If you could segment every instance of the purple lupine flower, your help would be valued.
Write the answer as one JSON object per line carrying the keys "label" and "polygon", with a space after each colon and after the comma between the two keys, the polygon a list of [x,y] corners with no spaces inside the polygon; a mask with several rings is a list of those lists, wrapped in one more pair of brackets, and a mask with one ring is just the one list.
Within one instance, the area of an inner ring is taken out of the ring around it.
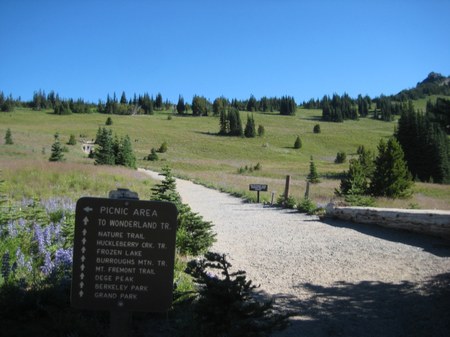
{"label": "purple lupine flower", "polygon": [[28,206],[33,205],[34,201],[32,198],[23,198],[21,203],[22,207],[30,207]]}
{"label": "purple lupine flower", "polygon": [[39,253],[44,254],[46,253],[45,246],[45,241],[42,229],[39,225],[35,223],[34,226],[34,238],[36,241],[38,245],[38,249]]}
{"label": "purple lupine flower", "polygon": [[56,250],[55,257],[55,263],[54,261],[55,267],[63,266],[68,267],[72,266],[72,249],[70,248],[66,249],[60,248]]}
{"label": "purple lupine flower", "polygon": [[23,228],[24,230],[27,222],[24,218],[20,218],[17,220],[17,224],[18,228],[23,230]]}
{"label": "purple lupine flower", "polygon": [[41,270],[45,276],[50,275],[53,270],[54,266],[53,261],[52,263],[50,252],[46,251],[48,252],[45,252],[44,260],[44,264],[45,265],[41,266]]}
{"label": "purple lupine flower", "polygon": [[41,201],[41,203],[46,210],[48,214],[57,212],[58,211],[63,211],[63,213],[68,212],[73,212],[75,209],[75,203],[69,198],[52,198],[45,200]]}
{"label": "purple lupine flower", "polygon": [[10,220],[7,224],[8,235],[13,238],[15,238],[16,237],[18,233],[17,228],[15,221]]}
{"label": "purple lupine flower", "polygon": [[54,240],[58,243],[62,242],[63,241],[62,230],[62,226],[59,222],[54,225]]}
{"label": "purple lupine flower", "polygon": [[51,222],[50,225],[44,228],[43,233],[42,231],[44,243],[47,247],[51,245],[53,228],[53,224]]}
{"label": "purple lupine flower", "polygon": [[25,256],[19,247],[16,251],[16,259],[17,267],[25,270],[30,273],[32,272],[32,266],[31,261],[25,259]]}
{"label": "purple lupine flower", "polygon": [[19,246],[16,251],[16,262],[17,262],[19,267],[25,265],[25,257],[20,248]]}
{"label": "purple lupine flower", "polygon": [[3,277],[3,278],[7,279],[10,273],[10,257],[9,252],[7,252],[3,254],[2,258],[2,262],[1,273]]}

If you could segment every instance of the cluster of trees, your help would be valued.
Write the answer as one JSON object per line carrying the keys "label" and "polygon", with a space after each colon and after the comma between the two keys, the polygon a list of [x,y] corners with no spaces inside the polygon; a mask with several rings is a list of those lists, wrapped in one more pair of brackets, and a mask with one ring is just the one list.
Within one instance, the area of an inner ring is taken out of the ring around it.
{"label": "cluster of trees", "polygon": [[[403,112],[399,120],[395,136],[401,145],[410,171],[417,180],[426,181],[432,181],[438,183],[450,183],[450,144],[446,133],[439,122],[440,118],[436,119],[436,115],[430,114],[422,114],[414,111],[412,106],[408,110]],[[442,115],[444,118],[449,116]]]}
{"label": "cluster of trees", "polygon": [[350,160],[349,169],[341,180],[340,187],[337,194],[352,198],[356,196],[362,196],[366,195],[388,197],[393,198],[409,196],[412,192],[411,188],[413,184],[411,173],[409,172],[402,148],[396,138],[392,137],[386,142],[381,138],[378,147],[378,153],[376,157],[372,152],[367,150],[362,146],[358,148],[358,158]]}
{"label": "cluster of trees", "polygon": [[258,101],[252,94],[248,100],[240,101],[236,99],[231,101],[231,106],[237,109],[252,112],[258,111],[265,112],[270,112],[279,111],[281,115],[294,115],[296,111],[297,105],[294,98],[290,96],[283,96],[280,98],[275,97],[269,98],[264,96]]}
{"label": "cluster of trees", "polygon": [[439,124],[444,131],[448,134],[450,134],[450,99],[438,98],[434,104],[430,101],[427,102],[426,111],[428,118],[434,123]]}
{"label": "cluster of trees", "polygon": [[122,93],[119,101],[115,92],[112,97],[108,94],[105,102],[100,101],[97,105],[97,111],[101,113],[123,115],[146,114],[153,114],[155,110],[161,110],[170,108],[171,104],[169,101],[163,102],[162,94],[158,93],[155,99],[147,93],[138,96],[134,94],[133,98],[128,100],[124,91]]}
{"label": "cluster of trees", "polygon": [[117,135],[113,138],[112,130],[105,127],[98,129],[95,142],[96,146],[92,155],[95,160],[95,164],[102,165],[120,165],[132,168],[136,168],[136,158],[133,152],[131,140],[129,136],[127,135],[119,139]]}
{"label": "cluster of trees", "polygon": [[322,119],[325,121],[342,122],[346,119],[357,119],[358,115],[357,108],[353,99],[352,100],[348,94],[341,96],[334,94],[332,98],[325,96],[322,101]]}
{"label": "cluster of trees", "polygon": [[205,116],[211,114],[218,116],[223,113],[232,108],[242,111],[254,112],[258,111],[267,112],[279,111],[282,115],[291,115],[295,114],[297,106],[293,97],[288,96],[284,96],[280,98],[275,97],[271,98],[263,97],[258,101],[252,94],[248,100],[240,100],[234,99],[230,100],[222,96],[217,98],[211,103],[209,100],[202,96],[194,95],[191,105],[185,104],[184,99],[180,94],[176,107],[178,114],[186,114],[191,107],[193,116]]}
{"label": "cluster of trees", "polygon": [[219,118],[220,128],[219,133],[220,135],[239,136],[243,136],[244,131],[243,130],[242,122],[240,117],[240,113],[238,109],[230,107],[227,111],[222,111]]}
{"label": "cluster of trees", "polygon": [[0,110],[3,112],[9,112],[13,111],[16,103],[11,94],[7,98],[4,94],[3,91],[0,91]]}
{"label": "cluster of trees", "polygon": [[59,95],[53,91],[46,95],[44,90],[41,90],[34,92],[32,101],[27,104],[34,110],[39,111],[43,109],[53,109],[55,114],[64,115],[74,113],[90,113],[94,107],[94,105],[86,102],[80,98],[76,100],[72,99],[61,99]]}
{"label": "cluster of trees", "polygon": [[239,110],[235,108],[231,107],[226,111],[221,111],[219,121],[220,124],[219,135],[238,136],[244,136],[248,138],[252,138],[257,136],[263,136],[265,132],[264,126],[259,125],[257,130],[253,114],[248,114],[245,128],[243,129]]}

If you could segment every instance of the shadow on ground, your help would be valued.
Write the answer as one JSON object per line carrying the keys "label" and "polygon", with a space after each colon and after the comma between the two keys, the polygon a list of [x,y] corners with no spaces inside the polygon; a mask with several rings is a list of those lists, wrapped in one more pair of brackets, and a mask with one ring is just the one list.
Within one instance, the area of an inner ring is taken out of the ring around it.
{"label": "shadow on ground", "polygon": [[394,242],[397,242],[420,248],[436,256],[443,257],[450,257],[450,242],[447,240],[422,234],[414,233],[402,230],[387,228],[375,225],[354,223],[349,221],[344,221],[330,218],[326,218],[321,222],[335,227],[352,229],[363,234]]}
{"label": "shadow on ground", "polygon": [[297,285],[301,294],[305,294],[305,298],[300,300],[281,295],[275,296],[275,300],[278,306],[292,315],[291,324],[285,331],[277,332],[272,336],[299,336],[318,337],[345,336],[422,337],[426,336],[441,337],[450,336],[450,273],[445,273],[434,277],[420,284],[405,282],[398,284],[366,281],[354,284],[345,282],[339,282],[331,286],[323,286],[306,283]]}

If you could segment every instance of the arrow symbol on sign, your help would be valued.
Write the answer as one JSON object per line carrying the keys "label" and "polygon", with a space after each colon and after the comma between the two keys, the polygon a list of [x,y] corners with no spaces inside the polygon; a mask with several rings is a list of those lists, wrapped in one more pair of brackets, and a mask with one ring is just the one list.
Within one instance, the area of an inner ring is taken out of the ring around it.
{"label": "arrow symbol on sign", "polygon": [[92,211],[94,209],[88,206],[83,209],[83,210],[88,213]]}
{"label": "arrow symbol on sign", "polygon": [[84,292],[81,290],[80,289],[79,296],[82,297],[83,297]]}
{"label": "arrow symbol on sign", "polygon": [[86,238],[84,238],[83,237],[82,242],[84,246],[87,240],[86,239]]}
{"label": "arrow symbol on sign", "polygon": [[80,268],[83,272],[85,268],[85,265],[83,264],[81,264]]}
{"label": "arrow symbol on sign", "polygon": [[83,288],[84,286],[84,282],[80,282],[79,286],[80,284],[80,288]]}
{"label": "arrow symbol on sign", "polygon": [[84,225],[86,226],[88,224],[89,220],[86,216],[83,220]]}
{"label": "arrow symbol on sign", "polygon": [[83,254],[86,252],[86,248],[83,246],[81,250]]}
{"label": "arrow symbol on sign", "polygon": [[85,229],[83,229],[82,233],[84,237],[87,233],[87,230]]}
{"label": "arrow symbol on sign", "polygon": [[86,258],[84,257],[86,256],[82,255],[81,260],[83,262],[84,262]]}
{"label": "arrow symbol on sign", "polygon": [[85,275],[84,275],[83,271],[80,275],[80,279],[83,280]]}

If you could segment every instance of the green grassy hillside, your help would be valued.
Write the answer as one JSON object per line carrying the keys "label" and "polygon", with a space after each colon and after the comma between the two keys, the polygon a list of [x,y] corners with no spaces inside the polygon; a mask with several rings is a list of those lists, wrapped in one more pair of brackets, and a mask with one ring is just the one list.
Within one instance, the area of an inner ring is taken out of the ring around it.
{"label": "green grassy hillside", "polygon": [[[252,196],[247,190],[250,183],[265,183],[269,185],[269,192],[262,195],[266,200],[270,199],[270,192],[275,191],[277,195],[283,193],[285,176],[291,174],[291,193],[299,199],[305,193],[305,178],[308,173],[310,156],[314,157],[318,171],[322,176],[322,183],[312,186],[311,195],[317,202],[326,203],[333,197],[333,191],[339,184],[339,174],[348,168],[348,163],[334,164],[337,151],[345,151],[350,159],[359,145],[375,150],[380,138],[392,136],[396,122],[382,122],[367,118],[343,123],[326,123],[320,121],[321,111],[298,109],[296,116],[283,116],[272,114],[254,113],[255,125],[264,125],[266,135],[252,139],[218,136],[219,122],[218,117],[192,117],[170,116],[171,112],[161,112],[154,115],[112,116],[113,124],[110,129],[119,136],[130,135],[140,167],[158,170],[166,164],[178,175],[229,191],[236,191]],[[0,145],[0,168],[6,181],[14,181],[17,187],[15,193],[17,198],[20,190],[29,194],[36,193],[36,187],[30,192],[27,186],[32,184],[30,174],[23,173],[35,169],[47,173],[55,170],[61,174],[65,172],[85,172],[80,175],[100,174],[107,171],[102,188],[109,190],[121,185],[140,190],[142,198],[149,198],[148,186],[142,187],[142,176],[122,168],[117,176],[126,174],[127,178],[121,181],[112,172],[117,169],[94,166],[93,161],[82,152],[80,143],[74,146],[67,145],[69,152],[65,153],[66,163],[48,163],[54,134],[58,132],[63,143],[68,141],[71,133],[78,139],[94,139],[99,127],[103,127],[108,116],[101,114],[75,114],[64,116],[55,115],[47,111],[33,111],[26,109],[18,109],[11,113],[0,113],[0,136],[4,138],[7,128],[11,129],[14,145]],[[450,204],[450,187],[431,184],[416,184],[416,193],[412,199],[395,201],[377,200],[380,206],[435,208],[448,209]],[[159,155],[160,160],[155,163],[142,159],[149,154],[152,147],[158,148],[165,141],[168,145],[168,152]],[[255,166],[259,162],[262,170],[238,174],[238,168]],[[298,134],[304,144],[298,151],[292,147]],[[62,193],[71,188],[59,189],[53,188],[53,192],[49,191],[41,194]],[[99,187],[94,187],[92,192],[87,187],[84,193],[103,193]],[[313,134],[314,124],[321,124],[321,134]],[[247,112],[240,112],[244,125],[247,118]],[[78,177],[71,185],[77,191]],[[43,190],[50,189],[44,184]]]}

